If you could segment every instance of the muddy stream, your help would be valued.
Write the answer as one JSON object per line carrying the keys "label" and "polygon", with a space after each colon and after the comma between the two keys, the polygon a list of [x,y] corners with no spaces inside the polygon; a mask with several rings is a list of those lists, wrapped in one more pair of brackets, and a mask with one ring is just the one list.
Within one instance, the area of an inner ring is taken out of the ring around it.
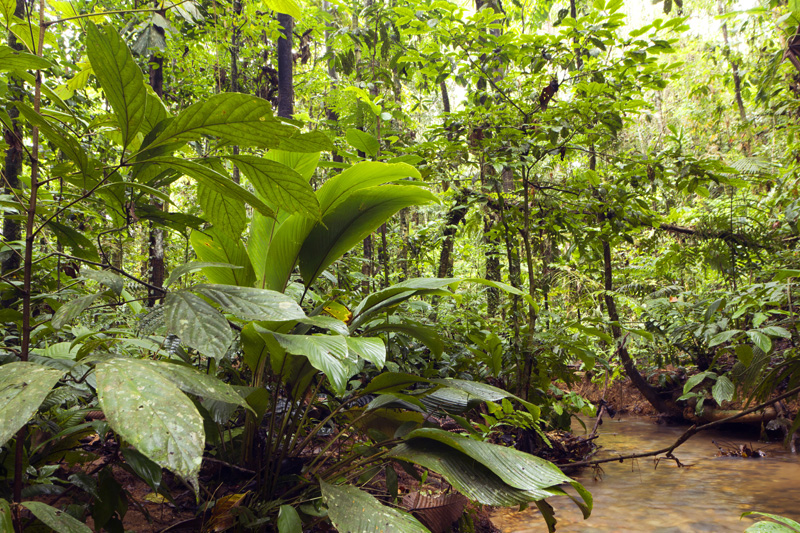
{"label": "muddy stream", "polygon": [[[602,473],[587,469],[572,475],[593,493],[594,510],[590,518],[584,521],[578,508],[565,496],[548,499],[556,511],[558,533],[655,532],[661,533],[742,532],[755,521],[748,517],[740,519],[741,513],[752,510],[779,514],[800,521],[800,456],[785,452],[779,443],[758,443],[758,434],[725,431],[709,431],[695,435],[674,453],[686,467],[678,468],[674,461],[662,459],[656,469],[652,458],[602,464]],[[597,457],[606,457],[658,449],[673,443],[686,428],[679,426],[662,426],[654,424],[649,418],[623,417],[620,421],[606,419],[600,429],[598,443],[602,448]],[[492,521],[505,533],[542,532],[548,530],[535,506],[525,510],[499,509],[492,516]],[[745,444],[768,454],[765,458],[751,459],[720,457],[712,439],[727,448]],[[577,422],[572,429],[577,434],[585,434]]]}

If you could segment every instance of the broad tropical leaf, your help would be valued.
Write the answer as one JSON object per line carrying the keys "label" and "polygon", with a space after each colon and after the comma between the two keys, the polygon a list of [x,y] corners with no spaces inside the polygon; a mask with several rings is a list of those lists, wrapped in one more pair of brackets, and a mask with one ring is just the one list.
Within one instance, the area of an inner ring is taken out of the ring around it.
{"label": "broad tropical leaf", "polygon": [[288,335],[276,333],[260,328],[256,328],[263,337],[271,335],[287,353],[305,356],[313,367],[324,373],[337,393],[342,394],[346,389],[347,381],[357,372],[356,357],[350,355],[345,337],[338,335]]}
{"label": "broad tropical leaf", "polygon": [[167,294],[164,304],[164,319],[168,331],[178,336],[183,342],[204,354],[218,361],[223,358],[233,339],[233,334],[227,321],[221,313],[203,299],[187,291],[178,291]]}
{"label": "broad tropical leaf", "polygon": [[764,521],[756,523],[745,530],[745,533],[796,533],[800,532],[800,523],[785,517],[773,514],[754,511],[742,513],[742,517],[747,516],[756,515],[769,518],[779,522],[779,524]]}
{"label": "broad tropical leaf", "polygon": [[460,493],[483,504],[508,506],[543,499],[563,492],[558,486],[565,483],[572,485],[584,501],[576,501],[586,517],[590,513],[592,504],[591,495],[577,482],[565,475],[553,464],[545,460],[513,449],[484,442],[432,428],[421,428],[413,431],[406,436],[405,442],[392,450],[390,456],[419,464],[444,476]]}
{"label": "broad tropical leaf", "polygon": [[38,56],[26,52],[18,51],[6,45],[0,45],[0,72],[44,69],[51,66],[50,61]]}
{"label": "broad tropical leaf", "polygon": [[204,184],[199,182],[197,189],[197,201],[203,210],[204,216],[213,226],[233,239],[239,239],[247,223],[247,217],[244,201],[224,195]]}
{"label": "broad tropical leaf", "polygon": [[328,508],[328,514],[334,526],[342,533],[372,533],[376,532],[419,533],[428,533],[430,531],[409,514],[383,505],[371,495],[355,487],[347,485],[334,485],[321,481],[323,500]]}
{"label": "broad tropical leaf", "polygon": [[255,96],[238,93],[222,93],[211,96],[207,100],[190,105],[175,117],[162,122],[144,141],[137,160],[141,161],[167,153],[170,149],[184,144],[189,141],[198,139],[203,135],[213,136],[236,144],[266,148],[277,148],[282,140],[292,137],[298,131],[295,127],[284,124],[273,116],[271,103]]}
{"label": "broad tropical leaf", "polygon": [[163,361],[142,360],[141,362],[171,381],[182,391],[194,394],[203,398],[248,407],[246,401],[228,384],[213,376],[198,371],[194,368],[175,363]]}
{"label": "broad tropical leaf", "polygon": [[109,288],[115,295],[120,296],[124,288],[124,282],[122,277],[109,270],[95,270],[87,267],[83,267],[80,272],[82,277],[93,280]]}
{"label": "broad tropical leaf", "polygon": [[716,382],[712,388],[712,396],[718,405],[722,405],[723,402],[732,400],[735,390],[734,385],[728,377],[723,375],[718,377]]}
{"label": "broad tropical leaf", "polygon": [[385,364],[386,354],[386,347],[383,341],[379,338],[349,337],[347,340],[347,345],[349,350],[357,354],[362,358],[372,363],[377,369],[382,369]]}
{"label": "broad tropical leaf", "polygon": [[192,178],[216,192],[234,200],[247,203],[263,215],[274,218],[275,214],[272,209],[256,196],[226,176],[207,166],[188,160],[171,157],[161,157],[153,162],[178,171]]}
{"label": "broad tropical leaf", "polygon": [[[20,102],[16,103],[21,115],[29,122],[39,128],[42,134],[60,150],[64,153],[65,156],[75,163],[82,173],[89,174],[89,163],[88,156],[78,140],[63,128],[37,113],[31,108]],[[2,58],[0,58],[0,63],[2,63]]]}
{"label": "broad tropical leaf", "polygon": [[51,529],[60,533],[92,533],[90,528],[67,513],[42,502],[30,501],[26,501],[21,504],[29,510],[42,522]]}
{"label": "broad tropical leaf", "polygon": [[402,334],[416,339],[423,343],[437,359],[442,353],[444,348],[444,344],[437,330],[433,327],[406,321],[393,323],[383,324],[378,324],[370,327],[363,332],[364,335],[371,335],[381,332],[390,332]]}
{"label": "broad tropical leaf", "polygon": [[255,275],[246,250],[240,239],[232,239],[221,232],[212,229],[204,232],[193,231],[190,237],[190,242],[199,259],[203,262],[210,263],[221,263],[232,265],[237,268],[212,266],[202,267],[203,273],[212,283],[243,286],[252,286],[255,281]]}
{"label": "broad tropical leaf", "polygon": [[65,325],[72,322],[74,320],[95,302],[98,298],[102,296],[102,292],[89,295],[74,299],[63,304],[54,314],[51,323],[54,329],[59,330]]}
{"label": "broad tropical leaf", "polygon": [[267,0],[266,3],[271,9],[279,13],[287,14],[296,19],[302,18],[302,14],[299,4],[294,0]]}
{"label": "broad tropical leaf", "polygon": [[291,137],[281,139],[279,145],[279,149],[283,151],[298,153],[315,153],[332,150],[335,147],[329,137],[321,131],[312,131],[304,134],[300,130],[296,130]]}
{"label": "broad tropical leaf", "polygon": [[13,362],[8,364],[0,366],[0,446],[4,445],[33,416],[52,389],[65,372],[29,362]]}
{"label": "broad tropical leaf", "polygon": [[314,191],[309,184],[308,180],[292,169],[280,163],[266,159],[253,156],[242,155],[228,157],[233,161],[252,184],[258,194],[276,208],[293,213],[297,212],[315,220],[320,218],[320,210],[319,203]]}
{"label": "broad tropical leaf", "polygon": [[374,158],[377,157],[380,146],[379,141],[372,135],[366,132],[353,128],[349,128],[346,133],[347,142],[356,149]]}
{"label": "broad tropical leaf", "polygon": [[144,78],[130,51],[113,26],[107,26],[101,30],[91,23],[87,24],[87,52],[92,68],[102,87],[117,119],[122,134],[123,148],[127,147],[140,130],[145,119],[147,100]]}
{"label": "broad tropical leaf", "polygon": [[284,165],[290,168],[299,174],[306,182],[310,181],[313,176],[318,164],[320,156],[320,152],[308,152],[304,153],[281,150],[269,150],[264,156],[264,158]]}
{"label": "broad tropical leaf", "polygon": [[172,471],[188,480],[197,491],[198,485],[197,477],[201,465],[205,436],[202,418],[192,401],[171,381],[142,361],[118,358],[98,364],[96,368],[97,389],[100,405],[111,427],[140,452],[157,464]]}
{"label": "broad tropical leaf", "polygon": [[270,290],[229,285],[203,284],[195,286],[192,290],[208,298],[219,305],[223,310],[245,320],[274,321],[282,321],[304,319],[306,315],[300,306],[291,298],[285,294]]}
{"label": "broad tropical leaf", "polygon": [[399,210],[412,205],[419,205],[439,201],[431,192],[415,186],[385,185],[356,191],[341,202],[323,218],[322,222],[315,226],[303,243],[299,256],[300,272],[307,287],[330,265],[376,229]]}
{"label": "broad tropical leaf", "polygon": [[281,533],[302,533],[302,522],[297,511],[291,505],[282,505],[279,510],[277,522],[278,532]]}
{"label": "broad tropical leaf", "polygon": [[[363,162],[347,169],[327,181],[317,192],[321,212],[323,219],[348,197],[358,190],[404,179],[409,177],[420,178],[419,172],[411,166],[402,163],[390,164],[375,162]],[[283,291],[298,260],[302,246],[315,226],[315,221],[296,213],[289,217],[276,229],[263,264],[267,265],[263,271],[262,286],[269,289]],[[256,268],[261,269],[260,263]]]}
{"label": "broad tropical leaf", "polygon": [[191,262],[179,266],[175,268],[165,282],[165,287],[169,287],[173,283],[186,274],[208,268],[217,268],[242,269],[243,267],[226,263],[204,262]]}
{"label": "broad tropical leaf", "polygon": [[397,304],[395,297],[401,296],[405,299],[409,298],[419,291],[437,290],[447,288],[454,289],[461,282],[461,278],[411,278],[376,292],[370,294],[361,301],[353,311],[354,323],[362,323],[366,317],[383,307],[381,304],[391,299],[391,305]]}

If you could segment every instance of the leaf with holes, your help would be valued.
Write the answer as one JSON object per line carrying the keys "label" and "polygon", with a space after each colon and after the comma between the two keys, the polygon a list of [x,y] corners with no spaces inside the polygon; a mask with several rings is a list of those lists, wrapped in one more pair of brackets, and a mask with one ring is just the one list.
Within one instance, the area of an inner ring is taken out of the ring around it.
{"label": "leaf with holes", "polygon": [[157,464],[185,478],[197,491],[198,487],[197,477],[200,468],[205,440],[203,420],[193,402],[171,381],[142,361],[119,358],[100,363],[96,367],[97,390],[100,406],[112,428],[139,451]]}
{"label": "leaf with holes", "polygon": [[4,445],[33,415],[65,372],[29,362],[13,362],[0,366],[0,446]]}
{"label": "leaf with holes", "polygon": [[223,358],[233,339],[232,331],[225,317],[215,308],[201,298],[187,291],[178,291],[167,295],[164,305],[164,317],[167,330],[181,338],[184,343],[213,358],[218,361]]}

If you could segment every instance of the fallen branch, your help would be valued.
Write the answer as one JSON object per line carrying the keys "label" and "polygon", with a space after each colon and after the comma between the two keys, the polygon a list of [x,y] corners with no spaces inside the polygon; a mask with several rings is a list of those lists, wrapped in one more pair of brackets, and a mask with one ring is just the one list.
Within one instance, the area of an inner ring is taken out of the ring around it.
{"label": "fallen branch", "polygon": [[590,461],[584,461],[562,465],[561,468],[591,466],[611,462],[622,462],[628,459],[635,459],[655,456],[663,454],[668,458],[676,461],[679,466],[683,466],[677,458],[673,456],[672,452],[695,434],[718,426],[732,421],[765,408],[781,400],[800,393],[800,387],[796,387],[786,393],[729,417],[704,424],[699,426],[695,424],[687,430],[670,446],[654,451],[623,455],[611,458],[601,459]]}

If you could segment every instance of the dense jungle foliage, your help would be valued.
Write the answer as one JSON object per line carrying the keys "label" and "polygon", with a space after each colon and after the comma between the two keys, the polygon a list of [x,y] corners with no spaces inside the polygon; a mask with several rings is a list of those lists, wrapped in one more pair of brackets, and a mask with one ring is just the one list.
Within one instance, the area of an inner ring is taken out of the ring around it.
{"label": "dense jungle foliage", "polygon": [[[186,531],[260,530],[265,531],[476,531],[481,506],[537,505],[548,530],[556,527],[549,496],[568,494],[588,517],[592,494],[538,454],[575,414],[597,415],[597,407],[569,389],[580,378],[603,384],[628,378],[663,416],[703,423],[776,400],[797,397],[800,373],[796,278],[800,277],[800,100],[800,4],[796,1],[663,0],[659,3],[531,0],[186,0],[143,3],[100,0],[0,0],[0,20],[9,39],[0,48],[0,120],[3,124],[0,271],[0,531],[124,531],[133,512],[150,516],[131,486],[148,486],[146,501],[188,512]],[[770,426],[793,447],[800,416],[778,407]]]}

